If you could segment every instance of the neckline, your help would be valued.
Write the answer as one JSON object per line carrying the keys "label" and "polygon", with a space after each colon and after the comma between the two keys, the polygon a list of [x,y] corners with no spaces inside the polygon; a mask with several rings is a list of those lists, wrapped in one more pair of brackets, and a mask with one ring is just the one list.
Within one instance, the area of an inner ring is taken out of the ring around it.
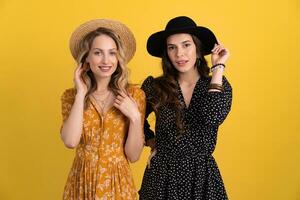
{"label": "neckline", "polygon": [[113,104],[107,108],[109,109],[106,110],[106,112],[101,114],[101,110],[99,104],[98,105],[97,101],[93,95],[89,95],[89,99],[93,105],[96,109],[96,110],[101,118],[103,118],[108,114],[114,110],[115,108]]}
{"label": "neckline", "polygon": [[178,86],[179,96],[179,100],[184,104],[184,108],[187,109],[189,109],[191,106],[193,102],[194,96],[196,89],[201,81],[202,79],[203,78],[199,77],[193,89],[191,97],[189,104],[190,105],[187,105],[184,99],[184,96],[179,82],[176,78],[176,81]]}

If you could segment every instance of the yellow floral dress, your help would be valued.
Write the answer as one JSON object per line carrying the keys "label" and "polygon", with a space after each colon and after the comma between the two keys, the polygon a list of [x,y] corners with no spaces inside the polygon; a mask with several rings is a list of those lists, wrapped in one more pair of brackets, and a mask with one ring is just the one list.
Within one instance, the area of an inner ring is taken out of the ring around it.
{"label": "yellow floral dress", "polygon": [[[100,116],[100,111],[95,99],[89,98],[88,108],[84,111],[83,130],[80,142],[76,149],[74,161],[67,180],[63,195],[63,200],[133,200],[137,199],[137,192],[135,188],[129,164],[124,151],[124,145],[126,138],[129,124],[127,119],[116,107],[111,107],[104,116]],[[74,101],[76,93],[75,89],[68,89],[63,94],[61,98],[62,104],[62,108],[63,122],[67,119]],[[129,93],[137,103],[140,112],[142,116],[142,124],[144,123],[145,103],[145,95],[142,90],[131,85],[128,90]]]}

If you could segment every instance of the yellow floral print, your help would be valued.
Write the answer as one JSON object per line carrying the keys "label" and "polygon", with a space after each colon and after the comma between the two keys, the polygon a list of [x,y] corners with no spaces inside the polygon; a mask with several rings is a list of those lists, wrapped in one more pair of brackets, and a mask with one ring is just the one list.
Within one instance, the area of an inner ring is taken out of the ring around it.
{"label": "yellow floral print", "polygon": [[[128,128],[128,120],[117,108],[111,107],[103,117],[100,114],[98,105],[94,98],[89,98],[88,108],[84,111],[83,130],[80,142],[76,149],[74,161],[69,174],[63,195],[63,200],[133,200],[137,199],[137,192],[135,188],[129,164],[124,151],[124,142],[125,144]],[[68,89],[63,94],[61,98],[62,104],[62,108],[63,122],[68,118],[76,93],[75,89]],[[145,95],[142,90],[134,86],[130,86],[128,90],[129,93],[137,103],[140,112],[142,116],[142,124],[144,123],[145,103]]]}

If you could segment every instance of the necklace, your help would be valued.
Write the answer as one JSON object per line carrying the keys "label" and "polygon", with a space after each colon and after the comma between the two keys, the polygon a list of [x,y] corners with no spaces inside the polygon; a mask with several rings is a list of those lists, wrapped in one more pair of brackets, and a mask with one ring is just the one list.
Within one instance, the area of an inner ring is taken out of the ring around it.
{"label": "necklace", "polygon": [[[108,101],[111,95],[111,91],[106,92],[109,93],[102,99],[103,98],[99,98],[99,96],[96,96],[94,92],[93,96],[97,101],[98,102],[101,109],[103,115],[106,105],[107,107],[107,103],[110,101]],[[103,96],[105,95],[100,95]]]}
{"label": "necklace", "polygon": [[107,89],[106,90],[102,90],[96,91],[98,90],[94,91],[94,93],[92,94],[102,95],[110,91]]}

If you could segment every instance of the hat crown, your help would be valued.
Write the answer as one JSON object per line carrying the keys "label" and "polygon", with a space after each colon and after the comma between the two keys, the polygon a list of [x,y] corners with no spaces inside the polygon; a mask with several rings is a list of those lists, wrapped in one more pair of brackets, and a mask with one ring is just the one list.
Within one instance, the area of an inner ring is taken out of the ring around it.
{"label": "hat crown", "polygon": [[197,25],[191,18],[184,16],[181,16],[174,18],[169,21],[166,26],[165,30],[168,31],[172,30],[181,29],[197,27]]}

